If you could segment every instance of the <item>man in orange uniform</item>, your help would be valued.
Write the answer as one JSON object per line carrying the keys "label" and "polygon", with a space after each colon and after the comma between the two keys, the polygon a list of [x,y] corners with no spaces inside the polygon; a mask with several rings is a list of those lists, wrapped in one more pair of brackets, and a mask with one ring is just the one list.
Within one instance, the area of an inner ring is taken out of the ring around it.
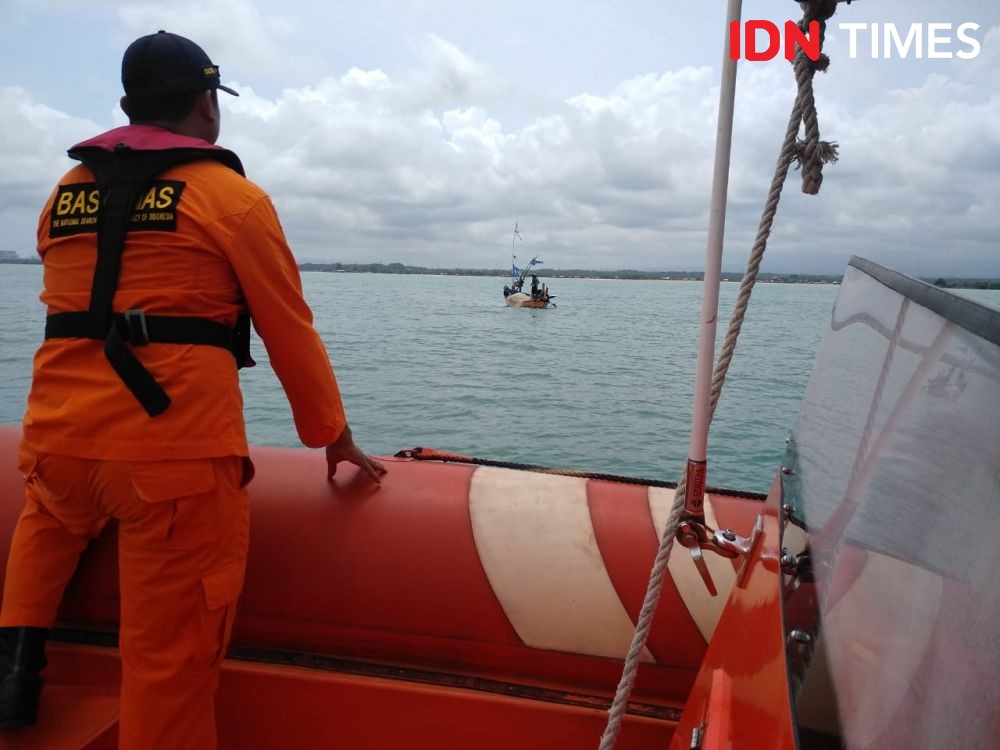
{"label": "man in orange uniform", "polygon": [[341,461],[351,462],[377,483],[385,468],[354,445],[328,356],[303,296],[297,268],[268,195],[244,177],[238,157],[216,146],[220,123],[217,89],[236,94],[220,84],[218,66],[192,41],[163,31],[135,40],[122,57],[123,108],[132,123],[75,146],[69,154],[83,162],[63,177],[41,214],[37,246],[44,265],[43,302],[47,305],[46,338],[36,354],[20,459],[27,499],[12,540],[0,615],[0,722],[6,728],[35,722],[46,637],[81,551],[112,517],[118,520],[121,599],[120,647],[123,666],[120,724],[120,748],[215,748],[214,694],[244,578],[249,524],[247,484],[252,477],[236,369],[249,363],[248,312],[289,399],[300,440],[309,447],[325,447],[330,477]]}

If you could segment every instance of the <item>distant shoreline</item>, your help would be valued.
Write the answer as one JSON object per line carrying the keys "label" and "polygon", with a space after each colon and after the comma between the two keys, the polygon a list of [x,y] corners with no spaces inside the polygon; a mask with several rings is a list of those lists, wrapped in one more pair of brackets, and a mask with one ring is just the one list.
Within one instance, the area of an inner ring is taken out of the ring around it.
{"label": "distant shoreline", "polygon": [[[329,264],[303,263],[299,265],[301,271],[347,273],[372,273],[408,275],[464,276],[510,279],[510,271],[505,269],[430,268],[407,266],[400,264]],[[539,278],[548,280],[569,279],[633,280],[644,281],[701,281],[704,274],[700,271],[643,271],[626,269],[603,271],[584,269],[564,269],[560,270],[540,270],[535,273]],[[757,278],[763,282],[840,284],[841,276],[761,273]],[[722,280],[728,282],[739,282],[743,278],[741,273],[722,272]],[[1000,289],[1000,280],[996,281]]]}
{"label": "distant shoreline", "polygon": [[[509,278],[509,271],[505,269],[432,268],[392,263],[352,264],[342,263],[299,263],[300,271],[343,273],[372,273],[406,275],[435,275]],[[661,280],[682,281],[702,281],[703,275],[702,271],[643,271],[626,269],[611,271],[599,271],[583,269],[568,269],[564,270],[541,270],[537,274],[541,279],[607,279],[653,281]],[[842,277],[838,275],[779,273],[763,273],[758,274],[758,281],[765,283],[840,284]],[[940,277],[923,277],[922,281],[945,288],[988,289],[1000,289],[1000,278]],[[38,258],[0,257],[0,264],[41,265]],[[742,280],[742,273],[722,272],[722,280],[726,282],[738,282]]]}
{"label": "distant shoreline", "polygon": [[[347,273],[374,273],[412,275],[476,276],[481,277],[510,278],[509,269],[497,269],[430,268],[393,263],[388,264],[302,263],[298,265],[301,271]],[[559,270],[540,270],[536,273],[540,279],[552,280],[563,279],[593,279],[699,281],[703,279],[703,271],[642,271],[625,269],[612,271],[598,271],[582,269],[563,269]],[[831,284],[840,284],[843,275],[831,275],[760,272],[757,280],[766,283]],[[937,277],[920,279],[927,283],[946,288],[1000,289],[1000,278],[950,278]],[[721,272],[722,280],[726,282],[741,282],[743,273]]]}

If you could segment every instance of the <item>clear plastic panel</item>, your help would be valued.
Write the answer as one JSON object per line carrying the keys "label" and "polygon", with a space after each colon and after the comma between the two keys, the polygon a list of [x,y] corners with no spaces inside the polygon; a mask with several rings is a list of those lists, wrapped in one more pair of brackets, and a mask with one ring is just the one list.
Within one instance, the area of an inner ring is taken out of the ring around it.
{"label": "clear plastic panel", "polygon": [[[1000,732],[1000,354],[1000,313],[862,261],[852,261],[844,280],[786,456],[783,499],[807,529],[819,614],[819,644],[802,692],[799,709],[802,726],[837,734],[848,748],[994,747]],[[828,671],[826,707],[836,706],[833,719],[818,710],[816,675]]]}

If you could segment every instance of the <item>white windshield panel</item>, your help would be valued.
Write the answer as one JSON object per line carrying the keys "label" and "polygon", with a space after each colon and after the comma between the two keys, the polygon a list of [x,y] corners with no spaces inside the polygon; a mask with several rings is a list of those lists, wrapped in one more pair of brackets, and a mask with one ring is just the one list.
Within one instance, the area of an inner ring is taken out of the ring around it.
{"label": "white windshield panel", "polygon": [[846,748],[994,747],[1000,732],[1000,313],[855,258],[845,276],[787,454],[782,498],[807,529],[819,614],[817,655],[809,671],[827,671],[832,694],[824,718],[814,695],[799,709],[803,726],[840,736]]}

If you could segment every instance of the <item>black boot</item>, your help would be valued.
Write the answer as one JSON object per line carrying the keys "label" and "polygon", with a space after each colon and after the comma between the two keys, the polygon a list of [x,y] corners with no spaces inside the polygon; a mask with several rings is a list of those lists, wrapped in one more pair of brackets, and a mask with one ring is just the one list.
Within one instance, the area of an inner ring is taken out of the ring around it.
{"label": "black boot", "polygon": [[11,729],[35,723],[43,681],[39,674],[47,664],[44,651],[49,629],[32,627],[0,627],[0,729]]}

